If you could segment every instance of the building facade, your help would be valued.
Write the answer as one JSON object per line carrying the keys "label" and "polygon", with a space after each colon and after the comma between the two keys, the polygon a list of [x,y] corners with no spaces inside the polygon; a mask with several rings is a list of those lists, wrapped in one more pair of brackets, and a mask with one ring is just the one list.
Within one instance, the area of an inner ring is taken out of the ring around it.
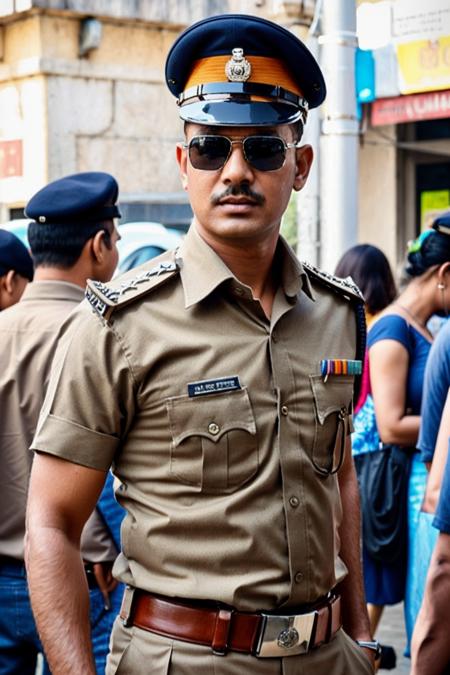
{"label": "building facade", "polygon": [[375,69],[375,100],[365,106],[365,118],[362,123],[359,182],[360,240],[381,245],[394,263],[402,259],[407,242],[429,226],[436,215],[450,208],[450,5],[447,0],[389,0],[368,2],[364,0],[358,6],[358,32],[361,46],[373,50]]}
{"label": "building facade", "polygon": [[182,190],[175,159],[175,144],[182,139],[182,128],[173,99],[165,87],[164,66],[167,53],[178,34],[189,24],[206,16],[226,12],[239,12],[269,16],[281,22],[304,24],[310,21],[314,2],[292,2],[256,0],[47,0],[0,0],[0,222],[22,216],[24,205],[32,194],[47,182],[71,173],[90,170],[103,170],[112,173],[119,181],[121,205],[124,220],[154,220],[172,226],[187,226],[191,215],[186,195]]}

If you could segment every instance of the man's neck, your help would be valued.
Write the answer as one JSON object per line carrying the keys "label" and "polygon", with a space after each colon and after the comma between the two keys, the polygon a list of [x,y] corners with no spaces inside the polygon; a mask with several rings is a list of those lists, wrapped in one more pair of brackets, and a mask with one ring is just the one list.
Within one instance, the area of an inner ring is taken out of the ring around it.
{"label": "man's neck", "polygon": [[47,267],[39,266],[35,268],[34,281],[61,281],[74,284],[84,289],[86,285],[86,276],[82,274],[80,270],[76,269],[76,266],[72,268],[67,269],[52,267]]}
{"label": "man's neck", "polygon": [[270,318],[274,299],[278,284],[278,278],[276,267],[275,254],[278,238],[256,242],[252,240],[246,245],[245,241],[210,240],[202,231],[198,233],[223,261],[239,281],[251,288],[254,299],[258,299],[267,317]]}

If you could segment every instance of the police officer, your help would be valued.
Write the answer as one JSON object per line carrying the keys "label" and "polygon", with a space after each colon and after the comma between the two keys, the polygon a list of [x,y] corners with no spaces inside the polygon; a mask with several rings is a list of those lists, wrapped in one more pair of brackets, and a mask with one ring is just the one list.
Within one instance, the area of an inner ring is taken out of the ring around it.
{"label": "police officer", "polygon": [[[0,674],[34,675],[37,655],[41,647],[31,611],[24,565],[24,546],[26,498],[32,455],[29,449],[46,389],[52,359],[63,322],[83,298],[83,291],[88,277],[109,281],[117,264],[116,231],[113,220],[119,213],[116,204],[118,189],[115,179],[106,173],[85,173],[63,178],[47,185],[32,198],[27,206],[27,215],[34,220],[29,225],[28,235],[36,266],[35,280],[27,286],[20,302],[0,313],[0,405],[1,415],[0,438],[0,607]],[[118,553],[111,526],[111,519],[105,520],[103,510],[108,502],[107,490],[83,530],[82,551],[90,589],[92,630],[98,673],[104,672],[110,632],[114,614],[105,610],[105,605],[120,604],[120,590],[111,575],[112,564]],[[25,247],[13,241],[9,249],[21,253],[22,266],[17,270],[32,279],[32,264]],[[76,491],[76,480],[71,488]]]}
{"label": "police officer", "polygon": [[[117,496],[128,512],[122,528],[123,548],[114,573],[128,585],[113,633],[107,674],[225,673],[354,675],[372,672],[376,644],[371,640],[361,587],[357,485],[351,460],[349,437],[354,374],[360,372],[364,328],[357,319],[364,311],[357,289],[300,263],[278,232],[291,192],[304,186],[312,160],[312,149],[300,141],[308,108],[321,104],[326,92],[320,69],[304,45],[286,29],[252,16],[228,15],[209,18],[188,28],[173,45],[166,63],[167,86],[177,97],[186,137],[176,150],[181,175],[195,218],[182,247],[132,271],[111,284],[88,283],[87,301],[78,313],[77,326],[60,344],[47,398],[32,446],[36,453],[30,490],[28,560],[35,612],[54,675],[94,672],[88,646],[87,598],[75,549],[81,527],[101,488],[103,476],[112,463],[120,484]],[[52,584],[45,582],[42,567],[51,569]],[[63,606],[59,601],[62,593],[71,603]],[[70,489],[76,475],[77,495]]]}
{"label": "police officer", "polygon": [[29,281],[33,280],[33,261],[27,249],[17,236],[6,230],[0,228],[0,311],[11,306],[19,301]]}

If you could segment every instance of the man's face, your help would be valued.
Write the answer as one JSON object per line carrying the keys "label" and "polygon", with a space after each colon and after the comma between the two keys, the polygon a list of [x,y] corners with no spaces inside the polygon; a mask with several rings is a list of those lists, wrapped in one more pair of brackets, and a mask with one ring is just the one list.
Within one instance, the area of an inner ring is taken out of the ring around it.
{"label": "man's face", "polygon": [[[283,167],[273,171],[264,171],[256,169],[245,159],[242,143],[233,143],[231,153],[223,167],[216,170],[204,170],[193,167],[188,157],[188,150],[180,146],[176,149],[183,185],[188,192],[199,232],[208,243],[234,243],[242,246],[278,236],[281,218],[286,208],[293,188],[299,191],[305,183],[312,159],[312,151],[309,145],[298,149],[288,147]],[[288,144],[296,141],[291,127],[284,125],[267,128],[253,127],[232,128],[228,127],[208,127],[189,124],[186,131],[186,144],[195,136],[204,135],[225,136],[236,142],[250,136],[278,136]]]}

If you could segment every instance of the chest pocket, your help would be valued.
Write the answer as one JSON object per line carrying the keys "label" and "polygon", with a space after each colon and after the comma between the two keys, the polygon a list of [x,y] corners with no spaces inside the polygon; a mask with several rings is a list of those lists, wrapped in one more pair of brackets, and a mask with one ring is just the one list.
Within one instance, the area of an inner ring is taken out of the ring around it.
{"label": "chest pocket", "polygon": [[353,388],[353,376],[330,376],[325,383],[322,376],[314,376],[309,377],[313,395],[315,414],[315,430],[312,451],[312,462],[319,473],[328,474],[336,472],[342,463],[346,438],[349,432],[349,416],[352,408]]}
{"label": "chest pocket", "polygon": [[184,484],[195,486],[203,492],[218,493],[232,491],[249,480],[258,470],[258,451],[255,420],[246,387],[237,391],[196,397],[182,396],[167,399],[166,403],[170,424],[172,438],[170,464],[170,473]]}

